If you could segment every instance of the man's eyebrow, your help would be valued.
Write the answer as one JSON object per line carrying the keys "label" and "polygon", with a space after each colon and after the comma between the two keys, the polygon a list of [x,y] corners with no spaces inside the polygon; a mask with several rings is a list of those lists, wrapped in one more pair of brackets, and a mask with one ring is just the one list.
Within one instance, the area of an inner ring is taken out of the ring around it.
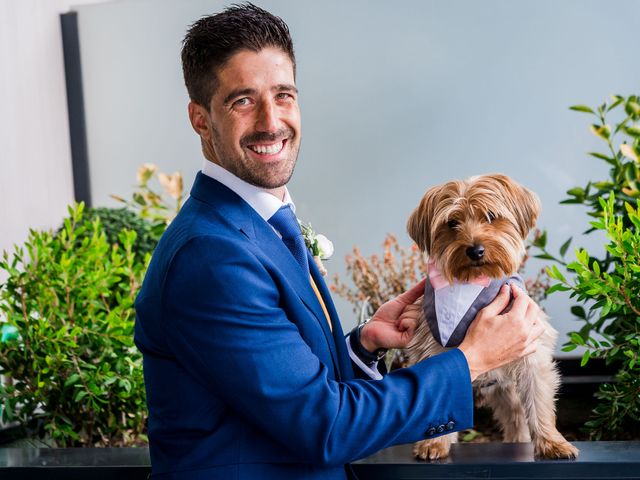
{"label": "man's eyebrow", "polygon": [[223,105],[227,105],[229,103],[234,99],[239,97],[248,95],[252,95],[256,93],[256,90],[251,88],[245,88],[241,89],[238,89],[234,90],[227,95],[224,99],[223,101]]}
{"label": "man's eyebrow", "polygon": [[[239,97],[258,94],[256,89],[250,88],[242,88],[231,91],[223,100],[223,105],[227,105],[233,100]],[[298,90],[295,85],[289,84],[279,84],[272,87],[271,91],[282,92],[292,92],[297,94]]]}
{"label": "man's eyebrow", "polygon": [[294,85],[290,84],[278,84],[272,89],[279,92],[293,92],[297,94],[298,90]]}

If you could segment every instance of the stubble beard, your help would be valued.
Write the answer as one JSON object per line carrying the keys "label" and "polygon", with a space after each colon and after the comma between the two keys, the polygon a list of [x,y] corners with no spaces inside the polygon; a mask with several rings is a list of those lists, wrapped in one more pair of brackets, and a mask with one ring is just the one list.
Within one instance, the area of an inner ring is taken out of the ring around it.
{"label": "stubble beard", "polygon": [[274,134],[256,134],[243,138],[240,143],[244,146],[252,142],[257,142],[261,140],[276,141],[282,138],[287,138],[287,147],[289,151],[289,156],[283,160],[276,163],[261,163],[257,160],[253,159],[245,152],[240,156],[228,151],[223,145],[218,131],[213,127],[213,144],[209,147],[218,159],[221,166],[239,178],[252,185],[266,189],[273,189],[281,187],[287,184],[292,176],[296,164],[299,151],[299,143],[294,145],[297,139],[293,131],[281,132]]}

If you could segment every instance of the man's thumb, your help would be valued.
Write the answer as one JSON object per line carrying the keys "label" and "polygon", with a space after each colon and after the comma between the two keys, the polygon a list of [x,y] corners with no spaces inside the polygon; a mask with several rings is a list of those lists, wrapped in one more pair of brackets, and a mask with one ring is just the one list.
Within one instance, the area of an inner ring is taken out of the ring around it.
{"label": "man's thumb", "polygon": [[424,290],[425,286],[426,278],[420,281],[409,290],[405,292],[396,298],[402,302],[406,304],[411,304],[413,303],[424,294]]}
{"label": "man's thumb", "polygon": [[504,284],[501,288],[498,294],[494,300],[488,305],[483,309],[487,314],[491,316],[496,316],[502,313],[506,309],[509,304],[510,298],[510,287],[508,284]]}

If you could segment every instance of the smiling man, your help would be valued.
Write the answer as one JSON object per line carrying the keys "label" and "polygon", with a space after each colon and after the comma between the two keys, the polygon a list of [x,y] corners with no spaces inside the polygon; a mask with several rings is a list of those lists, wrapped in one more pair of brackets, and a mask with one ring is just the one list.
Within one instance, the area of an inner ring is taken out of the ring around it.
{"label": "smiling man", "polygon": [[297,99],[292,58],[280,48],[267,46],[259,51],[244,50],[237,53],[220,68],[217,77],[217,86],[210,100],[204,106],[193,101],[189,105],[189,114],[193,127],[202,138],[204,154],[207,159],[248,183],[266,190],[282,200],[285,187],[293,172],[300,144],[300,114]]}
{"label": "smiling man", "polygon": [[353,475],[349,463],[391,445],[412,442],[472,425],[471,380],[481,373],[530,352],[538,332],[532,324],[537,306],[518,294],[509,315],[498,315],[510,300],[507,290],[479,314],[461,347],[388,375],[378,361],[387,349],[405,347],[412,336],[421,308],[413,303],[423,294],[424,282],[382,306],[368,323],[353,330],[346,340],[327,288],[304,243],[286,184],[293,173],[300,145],[301,133],[293,45],[284,21],[249,3],[197,21],[187,33],[182,50],[183,71],[190,98],[189,120],[200,138],[205,159],[187,201],[158,244],[136,303],[135,342],[143,354],[148,409],[152,479],[342,479]]}

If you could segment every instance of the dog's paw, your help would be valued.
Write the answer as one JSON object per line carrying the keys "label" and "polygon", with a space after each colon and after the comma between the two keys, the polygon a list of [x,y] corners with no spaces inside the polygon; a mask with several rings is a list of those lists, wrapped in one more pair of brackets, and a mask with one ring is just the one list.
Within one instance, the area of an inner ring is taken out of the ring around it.
{"label": "dog's paw", "polygon": [[579,449],[578,449],[566,440],[562,439],[561,441],[543,441],[536,443],[534,450],[535,457],[549,459],[575,459],[579,453]]}
{"label": "dog's paw", "polygon": [[432,440],[424,440],[414,444],[413,453],[416,458],[430,461],[448,457],[450,448],[450,443],[439,439]]}

